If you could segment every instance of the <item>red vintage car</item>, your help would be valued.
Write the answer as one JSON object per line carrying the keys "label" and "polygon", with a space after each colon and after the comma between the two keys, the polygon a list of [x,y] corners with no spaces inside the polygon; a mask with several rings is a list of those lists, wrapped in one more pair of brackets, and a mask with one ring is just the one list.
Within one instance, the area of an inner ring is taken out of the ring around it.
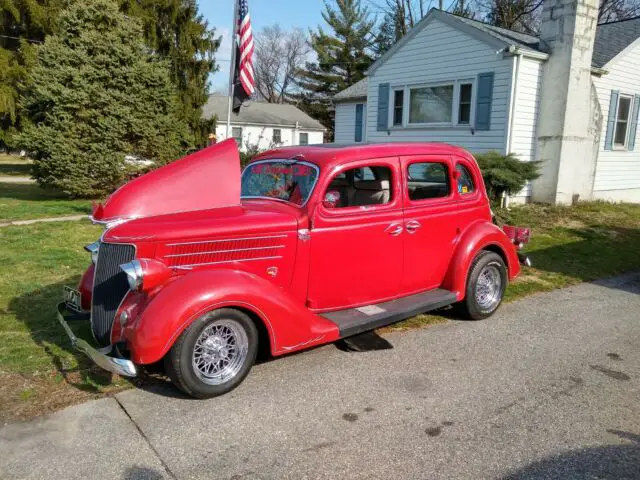
{"label": "red vintage car", "polygon": [[[75,346],[103,368],[122,375],[135,376],[140,366],[163,361],[171,380],[187,394],[201,398],[227,393],[242,381],[254,363],[259,346],[277,356],[331,342],[396,322],[414,315],[454,304],[470,319],[482,319],[492,314],[500,305],[507,283],[521,271],[514,238],[494,224],[481,174],[473,157],[461,148],[443,144],[413,143],[299,146],[275,149],[257,156],[242,172],[235,142],[229,139],[126,183],[93,211],[93,221],[107,225],[101,240],[87,247],[93,259],[77,290],[68,288],[58,317]],[[74,335],[67,323],[78,318],[89,320],[98,349]]]}

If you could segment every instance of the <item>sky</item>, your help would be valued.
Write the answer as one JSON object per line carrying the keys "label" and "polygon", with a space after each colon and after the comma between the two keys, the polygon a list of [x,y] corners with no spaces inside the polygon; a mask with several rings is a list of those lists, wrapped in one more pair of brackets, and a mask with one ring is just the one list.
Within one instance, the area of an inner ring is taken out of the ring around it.
{"label": "sky", "polygon": [[[322,0],[248,0],[249,11],[251,16],[252,28],[254,32],[259,31],[264,27],[278,23],[283,29],[288,30],[298,27],[306,31],[310,28],[314,28],[323,21],[321,15],[323,4]],[[220,67],[219,71],[211,75],[212,90],[218,90],[228,84],[231,50],[230,38],[232,31],[234,0],[198,0],[199,10],[208,21],[211,26],[216,27],[216,34],[224,37],[216,55],[216,59]]]}

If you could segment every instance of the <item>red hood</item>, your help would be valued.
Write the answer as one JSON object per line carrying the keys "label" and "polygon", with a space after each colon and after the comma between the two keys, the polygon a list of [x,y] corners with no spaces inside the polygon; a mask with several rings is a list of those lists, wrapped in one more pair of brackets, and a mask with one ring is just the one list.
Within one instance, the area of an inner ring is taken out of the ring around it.
{"label": "red hood", "polygon": [[150,172],[127,183],[114,192],[103,205],[99,204],[94,208],[93,219],[102,222],[110,222],[115,220],[145,217],[182,212],[238,205],[240,204],[240,159],[235,139],[228,139],[218,144],[211,146]]}

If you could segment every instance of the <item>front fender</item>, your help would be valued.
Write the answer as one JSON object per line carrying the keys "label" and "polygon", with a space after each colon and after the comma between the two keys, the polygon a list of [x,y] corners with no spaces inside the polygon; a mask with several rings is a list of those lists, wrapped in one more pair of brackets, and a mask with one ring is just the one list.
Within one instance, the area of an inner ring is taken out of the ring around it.
{"label": "front fender", "polygon": [[271,354],[278,355],[339,339],[339,330],[334,323],[310,312],[303,303],[284,290],[264,279],[247,272],[228,269],[192,271],[166,285],[148,302],[143,310],[131,324],[125,327],[124,334],[135,363],[146,364],[158,361],[166,354],[180,334],[203,313],[223,307],[236,307],[250,311],[262,321],[269,335]]}
{"label": "front fender", "polygon": [[479,221],[470,225],[460,236],[446,276],[442,288],[455,292],[459,301],[464,298],[468,273],[474,258],[478,252],[484,249],[499,249],[505,258],[510,281],[520,273],[520,266],[515,246],[498,226],[488,221]]}

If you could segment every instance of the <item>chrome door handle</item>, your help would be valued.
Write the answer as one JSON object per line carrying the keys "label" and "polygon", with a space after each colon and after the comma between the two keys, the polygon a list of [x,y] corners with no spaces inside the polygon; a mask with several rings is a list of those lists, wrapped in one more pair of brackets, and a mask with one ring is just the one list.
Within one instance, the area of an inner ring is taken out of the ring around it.
{"label": "chrome door handle", "polygon": [[411,220],[406,223],[405,227],[408,233],[414,233],[422,226],[420,222],[416,220]]}
{"label": "chrome door handle", "polygon": [[388,233],[393,236],[397,236],[401,234],[403,230],[403,229],[402,225],[398,223],[393,223],[388,226],[385,230],[386,233]]}

